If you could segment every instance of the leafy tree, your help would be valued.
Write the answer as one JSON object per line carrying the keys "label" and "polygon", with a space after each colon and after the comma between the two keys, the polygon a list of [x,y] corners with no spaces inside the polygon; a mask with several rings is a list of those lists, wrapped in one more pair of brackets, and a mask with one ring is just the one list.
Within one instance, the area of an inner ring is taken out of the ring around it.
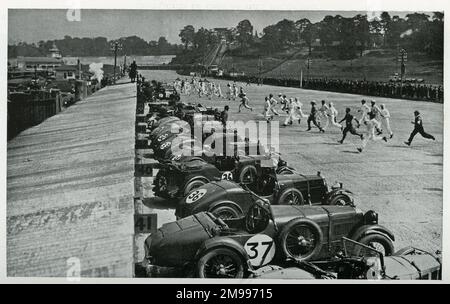
{"label": "leafy tree", "polygon": [[318,36],[320,40],[321,45],[326,47],[330,46],[337,37],[340,20],[343,17],[339,16],[334,17],[330,15],[326,15],[323,20],[319,22],[318,27]]}
{"label": "leafy tree", "polygon": [[239,43],[241,48],[243,48],[249,45],[252,39],[253,27],[249,20],[246,19],[239,22],[236,28],[237,32],[237,40]]}
{"label": "leafy tree", "polygon": [[277,31],[279,32],[279,43],[283,46],[294,44],[297,40],[298,39],[297,30],[294,21],[283,19],[276,24]]}
{"label": "leafy tree", "polygon": [[305,42],[305,43],[308,47],[308,51],[309,55],[311,55],[312,49],[312,44],[315,38],[316,32],[316,26],[310,22],[310,20],[304,18],[295,22],[295,25],[299,35],[299,40],[301,40]]}
{"label": "leafy tree", "polygon": [[380,19],[380,24],[382,29],[383,37],[383,45],[385,48],[386,44],[386,38],[389,32],[390,28],[391,21],[391,17],[388,12],[382,12],[380,16],[381,20]]}
{"label": "leafy tree", "polygon": [[263,29],[262,45],[265,52],[269,54],[270,54],[275,50],[276,50],[278,46],[280,43],[280,37],[278,29],[276,25],[269,25]]}
{"label": "leafy tree", "polygon": [[179,37],[180,37],[182,42],[184,45],[185,49],[187,49],[191,44],[192,46],[194,42],[195,32],[195,28],[191,25],[186,25],[180,32]]}
{"label": "leafy tree", "polygon": [[354,31],[352,31],[345,34],[347,35],[351,35],[354,40],[358,43],[359,47],[360,57],[362,57],[363,53],[363,52],[366,48],[370,40],[370,38],[369,23],[367,19],[367,15],[363,15],[359,14],[352,18],[354,27]]}

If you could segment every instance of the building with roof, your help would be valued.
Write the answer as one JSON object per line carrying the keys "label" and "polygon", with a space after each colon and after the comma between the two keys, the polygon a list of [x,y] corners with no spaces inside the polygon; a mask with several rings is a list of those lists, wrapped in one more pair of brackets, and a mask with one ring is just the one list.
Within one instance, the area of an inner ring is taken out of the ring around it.
{"label": "building with roof", "polygon": [[58,80],[64,80],[77,79],[78,67],[73,65],[62,65],[58,67],[57,67],[54,69],[55,73],[55,78]]}
{"label": "building with roof", "polygon": [[18,57],[17,58],[17,68],[23,70],[34,70],[35,68],[38,70],[53,70],[57,67],[63,65],[63,61],[60,59],[55,58],[51,57],[26,57],[20,56]]}
{"label": "building with roof", "polygon": [[50,54],[50,57],[53,58],[58,59],[62,59],[62,55],[60,51],[57,47],[55,43],[53,43],[53,45],[51,49],[49,50]]}

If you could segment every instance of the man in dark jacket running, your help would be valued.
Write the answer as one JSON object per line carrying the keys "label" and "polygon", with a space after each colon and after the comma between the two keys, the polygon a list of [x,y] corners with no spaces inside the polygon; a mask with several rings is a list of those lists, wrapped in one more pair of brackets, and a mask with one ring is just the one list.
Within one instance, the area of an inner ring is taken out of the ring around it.
{"label": "man in dark jacket running", "polygon": [[410,146],[413,139],[417,133],[419,133],[425,138],[435,140],[435,138],[434,136],[429,134],[424,131],[422,117],[421,119],[419,111],[415,110],[414,113],[415,119],[410,123],[414,124],[414,128],[408,140],[408,141],[403,142],[407,145]]}
{"label": "man in dark jacket running", "polygon": [[346,123],[346,125],[344,129],[343,130],[343,135],[342,139],[338,141],[338,142],[342,144],[345,139],[348,132],[349,132],[354,135],[359,136],[363,141],[363,134],[358,133],[353,126],[353,121],[355,121],[358,125],[359,127],[359,121],[354,116],[350,114],[351,109],[350,108],[346,108],[346,113],[345,117],[338,123],[342,123],[344,120]]}
{"label": "man in dark jacket running", "polygon": [[313,101],[309,104],[311,104],[311,111],[307,121],[308,129],[305,131],[310,131],[311,129],[311,123],[312,121],[314,125],[319,128],[320,132],[325,132],[323,128],[318,124],[316,120],[316,116],[318,111],[316,107],[316,103],[317,102]]}

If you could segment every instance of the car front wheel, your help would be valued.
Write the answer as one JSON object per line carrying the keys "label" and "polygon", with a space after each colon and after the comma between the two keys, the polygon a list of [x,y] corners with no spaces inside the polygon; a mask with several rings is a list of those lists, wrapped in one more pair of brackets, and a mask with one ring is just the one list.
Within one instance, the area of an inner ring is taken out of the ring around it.
{"label": "car front wheel", "polygon": [[307,260],[317,255],[320,251],[322,247],[323,235],[321,230],[317,223],[305,218],[297,218],[287,223],[281,232],[279,240],[282,252],[285,257],[300,260]]}
{"label": "car front wheel", "polygon": [[[384,256],[389,256],[393,254],[394,250],[394,246],[391,240],[387,237],[381,234],[370,234],[365,236],[357,241],[361,243],[379,251],[383,253]],[[369,249],[362,248],[358,248],[356,255],[359,256],[373,255],[375,253]]]}
{"label": "car front wheel", "polygon": [[346,195],[342,194],[340,194],[333,196],[329,201],[329,205],[343,206],[347,206],[352,205],[352,202],[350,198]]}
{"label": "car front wheel", "polygon": [[302,205],[304,204],[304,200],[301,192],[295,188],[291,188],[286,190],[280,195],[280,199],[278,200],[278,204],[283,205]]}
{"label": "car front wheel", "polygon": [[244,275],[244,265],[243,260],[239,254],[232,250],[227,248],[216,248],[209,251],[202,256],[199,260],[197,264],[197,276],[200,278],[242,278]]}

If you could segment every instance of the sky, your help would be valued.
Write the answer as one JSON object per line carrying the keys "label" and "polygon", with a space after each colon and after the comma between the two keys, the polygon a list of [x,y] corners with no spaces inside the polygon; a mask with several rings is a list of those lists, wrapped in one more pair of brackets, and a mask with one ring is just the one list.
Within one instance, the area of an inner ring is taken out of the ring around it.
{"label": "sky", "polygon": [[[21,41],[30,43],[45,40],[61,39],[66,35],[73,37],[105,37],[109,39],[116,39],[122,37],[136,35],[147,41],[156,40],[161,36],[165,36],[170,43],[181,43],[178,34],[185,25],[193,25],[196,29],[203,27],[210,29],[217,27],[235,27],[241,20],[248,19],[260,34],[266,25],[274,24],[285,18],[295,21],[305,17],[313,22],[317,22],[327,15],[341,15],[345,17],[351,17],[359,13],[367,14],[369,18],[375,16],[381,12],[351,11],[236,11],[216,10],[212,11],[190,10],[96,10],[91,9],[81,10],[80,21],[68,21],[67,16],[67,10],[57,9],[53,10],[47,9],[8,9],[8,43],[15,43]],[[410,12],[389,12],[391,16],[396,15],[403,17]]]}

